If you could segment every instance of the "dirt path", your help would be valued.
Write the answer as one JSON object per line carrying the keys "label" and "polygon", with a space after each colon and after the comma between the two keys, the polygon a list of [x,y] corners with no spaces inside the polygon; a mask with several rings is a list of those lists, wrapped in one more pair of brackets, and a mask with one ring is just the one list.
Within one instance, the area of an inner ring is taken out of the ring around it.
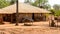
{"label": "dirt path", "polygon": [[33,26],[23,26],[23,24],[19,24],[19,26],[15,26],[15,24],[10,24],[0,25],[0,34],[60,34],[60,28],[53,27],[49,27],[48,24],[50,23],[46,22],[35,22],[34,21]]}

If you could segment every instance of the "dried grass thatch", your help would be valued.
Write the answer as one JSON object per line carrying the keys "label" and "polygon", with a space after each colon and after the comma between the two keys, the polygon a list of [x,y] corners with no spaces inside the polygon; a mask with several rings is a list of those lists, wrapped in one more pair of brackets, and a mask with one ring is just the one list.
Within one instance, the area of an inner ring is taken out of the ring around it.
{"label": "dried grass thatch", "polygon": [[10,12],[8,13],[8,12],[1,9],[0,10],[0,14],[11,14]]}
{"label": "dried grass thatch", "polygon": [[[18,9],[19,13],[50,13],[50,12],[44,9],[43,9],[36,7],[23,3],[19,3],[18,5]],[[11,5],[2,9],[3,11],[4,9],[4,12],[9,14],[10,13],[16,13],[16,4],[12,4],[14,5]]]}

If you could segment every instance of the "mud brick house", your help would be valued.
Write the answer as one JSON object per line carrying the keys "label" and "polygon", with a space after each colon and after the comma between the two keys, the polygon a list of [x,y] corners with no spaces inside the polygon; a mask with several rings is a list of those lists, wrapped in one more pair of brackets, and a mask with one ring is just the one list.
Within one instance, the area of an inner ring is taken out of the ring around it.
{"label": "mud brick house", "polygon": [[[19,17],[19,22],[24,22],[22,21],[23,19],[24,18],[26,17],[32,19],[35,21],[46,21],[46,17],[47,18],[45,14],[49,14],[50,12],[46,10],[41,8],[35,7],[31,5],[23,3],[18,3],[18,7],[19,15],[18,19]],[[4,16],[3,17],[3,21],[14,22],[16,22],[16,4],[14,4],[7,7],[3,8],[2,7],[3,12],[5,12]]]}

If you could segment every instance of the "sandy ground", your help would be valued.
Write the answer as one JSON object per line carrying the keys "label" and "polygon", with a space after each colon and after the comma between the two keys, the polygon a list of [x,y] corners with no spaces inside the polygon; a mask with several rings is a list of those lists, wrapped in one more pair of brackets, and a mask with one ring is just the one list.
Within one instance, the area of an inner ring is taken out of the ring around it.
{"label": "sandy ground", "polygon": [[[8,24],[0,25],[0,34],[60,34],[60,28],[58,27],[49,27],[49,22],[35,22],[34,21],[33,26],[24,26],[24,24],[20,23],[19,22],[19,26],[15,26],[15,24]],[[59,25],[60,25],[60,24],[59,23]]]}

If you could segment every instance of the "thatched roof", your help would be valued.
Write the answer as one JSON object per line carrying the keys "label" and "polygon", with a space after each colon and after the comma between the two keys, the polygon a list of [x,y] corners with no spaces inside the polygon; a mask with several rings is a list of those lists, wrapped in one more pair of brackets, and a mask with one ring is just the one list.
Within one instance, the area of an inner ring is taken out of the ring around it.
{"label": "thatched roof", "polygon": [[[1,9],[0,10],[0,14],[8,14],[8,12],[4,11]],[[10,14],[11,14],[11,13],[10,12]]]}
{"label": "thatched roof", "polygon": [[[19,13],[50,13],[50,12],[44,9],[43,9],[36,7],[23,3],[19,3],[18,6],[19,10],[18,8]],[[16,13],[16,4],[12,4],[14,5],[11,5],[2,9],[3,10],[7,13]]]}
{"label": "thatched roof", "polygon": [[0,10],[0,14],[11,14],[13,13],[11,12],[8,13],[8,12],[1,9]]}
{"label": "thatched roof", "polygon": [[3,10],[0,9],[0,13],[3,13]]}

